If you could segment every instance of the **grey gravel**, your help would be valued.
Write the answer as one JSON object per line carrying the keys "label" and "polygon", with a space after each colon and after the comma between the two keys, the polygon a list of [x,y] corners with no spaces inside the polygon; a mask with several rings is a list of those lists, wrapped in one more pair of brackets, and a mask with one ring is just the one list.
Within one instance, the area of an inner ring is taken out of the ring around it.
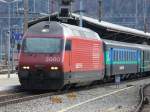
{"label": "grey gravel", "polygon": [[109,93],[122,88],[126,87],[127,84],[130,85],[136,85],[133,88],[119,93],[93,101],[80,106],[67,111],[65,112],[130,112],[134,110],[138,103],[139,99],[139,93],[138,95],[139,86],[150,82],[150,79],[144,79],[144,80],[121,84],[119,88],[116,88],[115,85],[103,87],[96,88],[88,90],[79,91],[75,93],[68,93],[66,94],[49,97],[41,98],[29,101],[26,101],[21,103],[13,104],[2,107],[0,107],[0,112],[55,112],[59,111],[63,109],[71,106],[88,100],[89,99],[95,98],[95,97],[103,95],[107,93]]}

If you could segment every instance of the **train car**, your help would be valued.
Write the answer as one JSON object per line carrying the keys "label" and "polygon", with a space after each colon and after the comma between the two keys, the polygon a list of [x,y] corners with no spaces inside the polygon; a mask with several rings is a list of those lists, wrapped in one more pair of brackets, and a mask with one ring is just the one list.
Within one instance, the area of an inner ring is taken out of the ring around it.
{"label": "train car", "polygon": [[141,46],[140,45],[134,44],[135,45],[128,43],[120,42],[108,40],[102,40],[104,41],[105,55],[105,77],[108,78],[114,78],[115,75],[121,75],[122,78],[126,78],[130,76],[131,75],[135,75],[140,72],[140,68],[141,54],[140,56],[141,49],[137,46]]}
{"label": "train car", "polygon": [[143,75],[148,75],[148,74],[150,71],[150,46],[146,45],[140,45],[141,53],[141,73],[145,74]]}
{"label": "train car", "polygon": [[26,89],[60,89],[68,84],[75,84],[88,82],[92,82],[98,80],[102,80],[104,77],[104,62],[103,45],[103,41],[99,38],[98,34],[88,29],[57,22],[52,22],[44,21],[31,26],[28,30],[24,37],[20,53],[19,60],[18,74],[21,85]]}
{"label": "train car", "polygon": [[98,34],[93,31],[89,29],[57,22],[52,22],[44,21],[34,25],[29,28],[24,37],[20,53],[19,60],[18,74],[21,85],[26,89],[36,89],[41,90],[54,89],[54,90],[63,88],[66,85],[78,85],[90,83],[106,79],[114,79],[116,75],[120,75],[122,79],[125,79],[134,76],[141,76],[150,72],[150,50],[149,46],[145,45],[141,45],[107,40],[101,40]]}

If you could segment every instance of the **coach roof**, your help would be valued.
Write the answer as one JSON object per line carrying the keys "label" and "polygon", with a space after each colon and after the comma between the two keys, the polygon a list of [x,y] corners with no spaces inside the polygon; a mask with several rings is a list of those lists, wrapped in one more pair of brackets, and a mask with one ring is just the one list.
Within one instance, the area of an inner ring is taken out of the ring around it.
{"label": "coach roof", "polygon": [[139,49],[144,45],[138,44],[129,43],[123,42],[115,41],[102,39],[106,45],[117,46],[122,47],[126,47],[139,48]]}

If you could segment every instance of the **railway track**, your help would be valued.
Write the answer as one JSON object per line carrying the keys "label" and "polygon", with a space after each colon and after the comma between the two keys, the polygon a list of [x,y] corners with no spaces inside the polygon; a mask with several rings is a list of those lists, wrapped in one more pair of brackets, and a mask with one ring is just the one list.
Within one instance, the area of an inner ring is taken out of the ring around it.
{"label": "railway track", "polygon": [[27,95],[26,94],[25,92],[19,92],[17,93],[12,93],[4,95],[0,95],[0,106],[2,106],[6,104],[8,104],[12,102],[13,103],[12,101],[15,99],[18,99]]}
{"label": "railway track", "polygon": [[146,85],[145,84],[142,88],[141,86],[140,93],[140,95],[141,99],[139,105],[138,104],[137,108],[135,112],[150,112],[150,83]]}
{"label": "railway track", "polygon": [[[114,85],[114,82],[110,82],[108,83],[100,84],[96,84],[88,86],[78,87],[71,88],[68,90],[57,91],[53,92],[55,91],[39,92],[34,93],[32,92],[16,91],[7,93],[3,92],[5,93],[0,93],[0,106],[4,106],[10,104],[19,103],[25,101],[31,100],[39,98],[46,97],[50,96],[63,94],[73,92],[84,90],[92,89],[94,88],[105,87],[109,86]],[[143,80],[148,78],[150,77],[146,77],[142,78],[129,80],[122,82],[123,83],[134,82],[132,81]],[[127,83],[127,86],[131,86],[133,85],[128,85]]]}
{"label": "railway track", "polygon": [[11,92],[4,92],[0,93],[0,106],[4,106],[10,104],[19,103],[25,101],[31,100],[44,97],[50,96],[63,94],[71,92],[74,92],[82,90],[87,90],[89,89],[101,87],[113,85],[113,83],[105,83],[107,84],[99,85],[93,85],[86,87],[85,86],[81,87],[76,87],[68,89],[70,90],[65,90],[53,92],[48,91],[50,92],[33,92],[35,93],[31,92],[17,91]]}
{"label": "railway track", "polygon": [[54,92],[42,93],[41,94],[26,92],[17,92],[19,93],[15,93],[4,95],[0,95],[0,106],[4,106],[10,104],[19,103],[25,101],[31,100],[44,97],[54,95],[55,93]]}

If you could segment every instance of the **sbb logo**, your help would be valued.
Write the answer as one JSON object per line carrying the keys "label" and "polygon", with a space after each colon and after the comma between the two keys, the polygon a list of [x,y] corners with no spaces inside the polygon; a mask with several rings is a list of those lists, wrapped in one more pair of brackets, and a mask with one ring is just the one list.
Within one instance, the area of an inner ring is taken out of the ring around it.
{"label": "sbb logo", "polygon": [[46,57],[46,62],[60,62],[61,61],[60,57]]}

